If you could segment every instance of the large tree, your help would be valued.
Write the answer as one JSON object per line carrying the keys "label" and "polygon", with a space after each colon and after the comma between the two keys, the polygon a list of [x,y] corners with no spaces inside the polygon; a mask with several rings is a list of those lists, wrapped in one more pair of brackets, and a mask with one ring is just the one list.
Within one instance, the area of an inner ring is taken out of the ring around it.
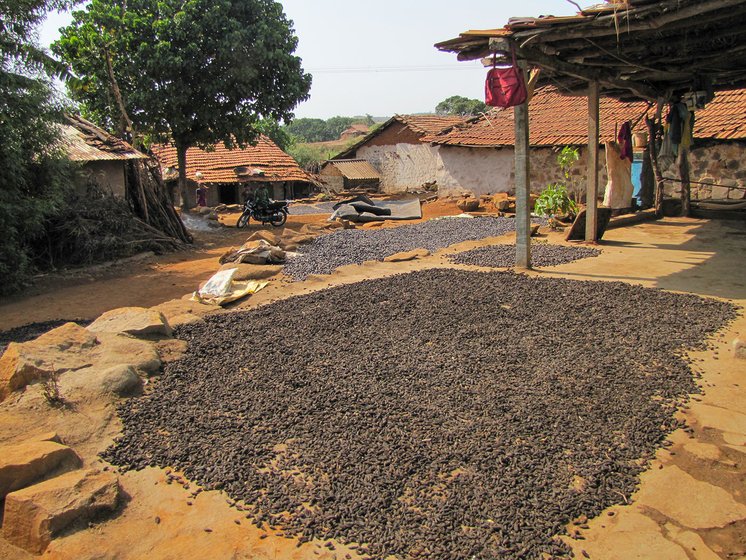
{"label": "large tree", "polygon": [[75,11],[73,23],[62,31],[61,39],[53,45],[53,51],[71,66],[76,78],[68,81],[70,96],[82,105],[87,115],[128,135],[137,143],[143,137],[155,142],[173,142],[178,151],[179,181],[183,204],[187,204],[186,151],[191,146],[209,147],[220,140],[228,146],[250,144],[257,139],[262,118],[277,122],[291,120],[296,104],[308,97],[312,78],[302,70],[300,58],[294,55],[298,43],[291,22],[287,19],[280,4],[271,0],[93,0],[84,11]]}
{"label": "large tree", "polygon": [[490,108],[483,102],[476,99],[471,99],[461,96],[452,96],[439,103],[435,109],[437,114],[444,115],[472,116],[486,112]]}

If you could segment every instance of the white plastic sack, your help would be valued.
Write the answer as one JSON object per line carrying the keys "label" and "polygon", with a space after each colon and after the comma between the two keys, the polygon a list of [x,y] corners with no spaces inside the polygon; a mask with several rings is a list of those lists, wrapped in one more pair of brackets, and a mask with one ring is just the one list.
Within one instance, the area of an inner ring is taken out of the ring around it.
{"label": "white plastic sack", "polygon": [[231,286],[233,278],[237,271],[237,269],[232,269],[220,271],[213,275],[203,287],[199,291],[199,295],[203,297],[219,297],[224,296],[231,292]]}

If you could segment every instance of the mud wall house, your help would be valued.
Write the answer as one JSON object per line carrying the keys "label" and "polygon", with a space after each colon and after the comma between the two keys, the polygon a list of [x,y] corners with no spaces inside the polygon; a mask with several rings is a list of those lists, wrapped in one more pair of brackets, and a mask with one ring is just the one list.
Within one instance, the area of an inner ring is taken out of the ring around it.
{"label": "mud wall house", "polygon": [[367,125],[359,124],[353,124],[348,128],[343,131],[340,135],[340,141],[346,141],[355,138],[362,137],[369,133],[369,128]]}
{"label": "mud wall house", "polygon": [[429,184],[435,181],[438,147],[422,141],[424,137],[437,133],[446,128],[463,122],[462,117],[429,115],[395,115],[378,128],[335,157],[334,160],[363,159],[371,163],[380,174],[380,192],[393,193],[421,189],[424,184]]}
{"label": "mud wall house", "polygon": [[[467,192],[477,195],[514,191],[514,126],[512,109],[496,110],[422,139],[438,148],[435,178],[440,196],[459,195]],[[746,90],[722,91],[706,108],[696,113],[693,149],[691,155],[693,180],[722,184],[726,187],[713,189],[701,188],[693,196],[720,198],[742,196],[745,191],[739,189],[746,178]],[[587,134],[587,104],[585,98],[560,95],[554,88],[547,87],[537,90],[530,104],[529,122],[531,174],[531,191],[539,194],[549,183],[566,182],[555,159],[564,146],[578,147],[580,158],[571,169],[572,182],[583,193],[586,188]],[[649,104],[640,102],[626,103],[610,98],[602,98],[600,104],[601,142],[614,140],[618,129],[624,121],[639,122],[632,132],[644,134],[644,124],[640,117],[650,110]],[[602,188],[607,183],[603,146],[600,154],[599,180]],[[679,178],[675,162],[670,162],[663,176],[674,179]],[[667,193],[672,195],[680,190],[677,182],[667,181]]]}
{"label": "mud wall house", "polygon": [[[222,143],[215,144],[212,150],[206,150],[196,147],[187,149],[187,176],[188,184],[187,195],[191,206],[196,205],[196,189],[201,184],[207,188],[207,206],[214,206],[221,204],[243,204],[243,193],[247,186],[250,191],[263,187],[268,189],[270,197],[278,200],[298,198],[308,196],[313,184],[312,178],[302,169],[292,157],[283,151],[267,137],[262,135],[255,146],[229,149]],[[174,193],[178,193],[178,161],[175,147],[168,145],[157,145],[152,148],[152,152],[160,164],[164,179]]]}
{"label": "mud wall house", "polygon": [[357,189],[375,191],[379,191],[381,179],[379,172],[366,159],[347,159],[343,160],[331,160],[324,163],[320,169],[319,176],[322,182],[330,190],[337,193]]}
{"label": "mud wall house", "polygon": [[77,188],[82,192],[92,183],[116,196],[125,198],[127,186],[127,163],[134,160],[149,159],[147,155],[134,149],[130,144],[112,135],[81,117],[68,115],[60,126],[61,146],[70,160],[79,164],[76,180]]}

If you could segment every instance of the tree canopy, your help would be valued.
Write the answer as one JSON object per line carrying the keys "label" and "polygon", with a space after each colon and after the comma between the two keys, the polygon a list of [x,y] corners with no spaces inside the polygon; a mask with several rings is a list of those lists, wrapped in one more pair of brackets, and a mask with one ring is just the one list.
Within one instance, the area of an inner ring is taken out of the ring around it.
{"label": "tree canopy", "polygon": [[179,169],[182,200],[186,201],[186,149],[195,145],[208,148],[218,142],[243,146],[255,142],[263,119],[276,122],[289,121],[297,104],[308,97],[312,77],[303,71],[300,58],[294,55],[297,45],[291,21],[286,18],[280,3],[269,0],[93,0],[84,10],[74,12],[72,24],[62,30],[62,36],[53,46],[53,51],[71,66],[74,78],[67,82],[69,95],[81,105],[86,116],[138,142],[143,139],[153,142],[173,142],[179,154]]}
{"label": "tree canopy", "polygon": [[474,116],[487,111],[490,108],[483,102],[476,99],[471,99],[461,96],[452,96],[439,103],[435,109],[436,113],[442,115]]}

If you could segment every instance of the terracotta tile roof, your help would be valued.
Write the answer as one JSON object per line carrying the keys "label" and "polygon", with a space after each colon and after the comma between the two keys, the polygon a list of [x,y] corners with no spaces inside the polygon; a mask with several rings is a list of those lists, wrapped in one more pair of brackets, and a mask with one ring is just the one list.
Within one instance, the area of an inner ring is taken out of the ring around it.
{"label": "terracotta tile roof", "polygon": [[464,117],[448,115],[447,116],[439,115],[396,115],[394,118],[407,125],[415,131],[425,135],[435,134],[448,127],[461,123],[465,120]]}
{"label": "terracotta tile roof", "polygon": [[344,129],[343,133],[352,132],[357,132],[368,133],[370,129],[370,127],[364,124],[358,124],[353,124],[345,130]]}
{"label": "terracotta tile roof", "polygon": [[746,139],[746,88],[734,90],[717,92],[714,100],[703,110],[696,112],[695,125],[695,138],[702,139],[733,140],[741,140]]}
{"label": "terracotta tile roof", "polygon": [[[250,181],[268,182],[289,181],[312,182],[310,177],[297,163],[293,158],[284,152],[266,136],[261,136],[256,146],[249,146],[244,149],[227,149],[223,143],[216,144],[213,151],[206,151],[196,147],[187,149],[187,178],[196,181],[198,172],[202,174],[200,181],[204,183],[230,183]],[[178,165],[176,147],[169,145],[155,145],[151,149],[164,171],[169,168],[176,169]],[[240,171],[240,177],[236,172],[236,168],[247,168]]]}
{"label": "terracotta tile roof", "polygon": [[[587,101],[585,97],[563,96],[550,86],[537,90],[530,104],[529,114],[530,118],[529,128],[531,145],[538,146],[587,145]],[[487,115],[478,117],[434,135],[426,136],[421,140],[443,145],[486,147],[514,146],[513,108],[504,110],[496,109]],[[704,109],[696,112],[695,137],[699,139],[712,139],[729,140],[746,138],[746,90],[719,92],[714,100]],[[602,98],[600,104],[600,123],[601,141],[613,140],[616,126],[627,120],[634,122],[646,111],[648,104],[643,102],[622,102],[612,98]],[[644,130],[644,123],[640,122],[635,130]]]}
{"label": "terracotta tile roof", "polygon": [[346,149],[335,156],[335,159],[346,159],[356,154],[357,150],[368,142],[382,133],[393,124],[400,123],[409,127],[415,133],[423,136],[435,134],[448,127],[464,122],[464,118],[455,116],[427,115],[394,115],[393,117],[365,136],[359,139],[353,144]]}
{"label": "terracotta tile roof", "polygon": [[80,117],[71,115],[65,117],[66,123],[60,125],[61,136],[60,141],[61,146],[70,160],[79,162],[102,161],[123,161],[137,159],[148,159],[147,155],[134,149],[130,144],[110,134],[88,121]]}
{"label": "terracotta tile roof", "polygon": [[380,179],[380,175],[376,169],[366,160],[362,159],[352,159],[348,160],[335,160],[329,161],[323,166],[325,167],[330,165],[336,167],[347,179],[370,180]]}

